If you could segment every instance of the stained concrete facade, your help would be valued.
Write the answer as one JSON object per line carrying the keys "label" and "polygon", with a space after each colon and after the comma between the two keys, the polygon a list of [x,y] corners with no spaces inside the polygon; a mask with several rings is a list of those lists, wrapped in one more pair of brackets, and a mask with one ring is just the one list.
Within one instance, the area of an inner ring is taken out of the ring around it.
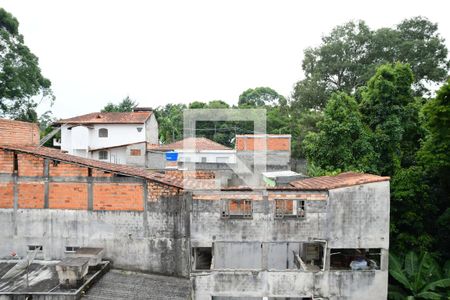
{"label": "stained concrete facade", "polygon": [[[230,219],[222,217],[223,204],[215,199],[214,193],[196,192],[193,197],[191,219],[191,247],[212,247],[211,270],[194,270],[191,274],[193,285],[193,295],[195,299],[213,299],[210,297],[254,297],[258,299],[265,297],[285,297],[339,299],[387,299],[389,231],[389,181],[383,181],[322,191],[309,191],[311,195],[326,195],[325,200],[305,200],[305,217],[293,219],[276,219],[274,212],[274,199],[295,197],[298,192],[286,191],[275,191],[261,192],[260,197],[253,191],[253,216],[248,219]],[[330,266],[331,252],[341,249],[376,249],[381,253],[378,268],[369,270],[353,271],[349,269],[337,270]],[[312,271],[299,270],[295,265],[292,251],[299,248],[299,244],[317,243],[323,247],[322,266]],[[229,191],[219,197],[249,197],[250,192]]]}
{"label": "stained concrete facade", "polygon": [[159,274],[181,276],[188,277],[189,245],[189,216],[185,213],[189,204],[189,198],[181,196],[162,198],[157,202],[149,202],[144,212],[120,211],[97,211],[75,210],[41,209],[0,209],[0,253],[7,254],[14,250],[18,256],[23,257],[27,254],[29,245],[39,245],[44,248],[37,258],[48,260],[58,260],[67,256],[66,247],[81,247],[86,246],[104,248],[106,259],[112,260],[114,267],[123,269],[144,271]]}

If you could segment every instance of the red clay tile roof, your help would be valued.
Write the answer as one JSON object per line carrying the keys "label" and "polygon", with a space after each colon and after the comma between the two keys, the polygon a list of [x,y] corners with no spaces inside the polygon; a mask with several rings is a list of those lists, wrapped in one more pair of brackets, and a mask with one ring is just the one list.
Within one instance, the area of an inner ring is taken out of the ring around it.
{"label": "red clay tile roof", "polygon": [[[164,145],[160,145],[160,146],[156,148],[154,144],[147,148],[150,150],[165,151],[169,151],[178,149],[191,150],[195,149],[196,151],[209,150],[233,150],[230,148],[203,137],[191,137],[176,142]],[[186,141],[187,148],[184,148],[184,144]]]}
{"label": "red clay tile roof", "polygon": [[140,111],[136,112],[96,112],[71,118],[58,120],[54,124],[142,124],[146,122],[148,118],[152,115],[153,111]]}
{"label": "red clay tile roof", "polygon": [[327,190],[350,186],[363,184],[384,181],[388,181],[391,177],[385,177],[369,174],[351,172],[347,172],[334,176],[328,176],[314,177],[296,181],[289,183],[294,187],[304,190]]}
{"label": "red clay tile roof", "polygon": [[176,178],[165,174],[153,173],[141,168],[124,165],[109,163],[86,158],[79,157],[63,153],[55,149],[44,147],[25,146],[13,145],[0,145],[0,149],[2,149],[30,154],[47,158],[59,161],[66,162],[89,167],[97,168],[108,172],[135,177],[137,177],[146,179],[174,187],[183,188],[179,180]]}

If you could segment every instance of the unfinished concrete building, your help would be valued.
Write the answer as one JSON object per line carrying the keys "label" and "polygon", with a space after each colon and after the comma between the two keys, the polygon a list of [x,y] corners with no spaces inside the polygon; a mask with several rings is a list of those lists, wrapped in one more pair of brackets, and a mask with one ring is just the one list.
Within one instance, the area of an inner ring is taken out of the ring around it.
{"label": "unfinished concrete building", "polygon": [[[311,178],[292,183],[291,187],[277,187],[260,190],[231,189],[219,191],[193,191],[190,238],[191,242],[193,293],[195,299],[387,299],[389,227],[389,185],[388,178],[365,174],[345,173],[338,176]],[[364,262],[359,268],[357,262]]]}
{"label": "unfinished concrete building", "polygon": [[[79,247],[99,247],[104,249],[106,258],[112,261],[113,267],[191,279],[189,295],[194,299],[387,299],[389,232],[389,178],[366,174],[351,173],[298,180],[284,186],[256,189],[233,187],[215,189],[191,186],[189,192],[185,187],[189,185],[180,179],[166,174],[150,173],[142,169],[97,161],[65,154],[43,147],[37,147],[38,127],[28,123],[0,120],[0,257],[15,251],[22,256],[38,247],[40,259],[62,259]],[[105,282],[92,289],[97,294],[102,294],[109,285]]]}

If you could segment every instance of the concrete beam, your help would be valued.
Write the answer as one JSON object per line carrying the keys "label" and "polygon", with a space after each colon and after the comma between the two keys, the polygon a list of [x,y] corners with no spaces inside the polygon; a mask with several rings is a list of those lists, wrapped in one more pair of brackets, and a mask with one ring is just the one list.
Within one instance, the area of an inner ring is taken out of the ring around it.
{"label": "concrete beam", "polygon": [[[89,179],[89,177],[81,176],[69,176],[65,177],[61,176],[54,176],[50,177],[42,176],[17,176],[17,182],[46,182],[46,178],[48,182],[61,183],[87,183],[91,181],[94,183],[141,183],[146,180],[138,178],[132,177],[90,177],[93,179]],[[0,174],[0,182],[13,182],[13,174]]]}

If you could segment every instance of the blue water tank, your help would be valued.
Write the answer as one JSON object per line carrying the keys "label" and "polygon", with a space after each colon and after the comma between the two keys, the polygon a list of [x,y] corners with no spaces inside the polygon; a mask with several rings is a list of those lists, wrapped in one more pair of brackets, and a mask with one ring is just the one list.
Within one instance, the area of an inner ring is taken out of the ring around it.
{"label": "blue water tank", "polygon": [[168,152],[166,152],[166,161],[177,161],[178,159],[178,152],[172,151]]}

